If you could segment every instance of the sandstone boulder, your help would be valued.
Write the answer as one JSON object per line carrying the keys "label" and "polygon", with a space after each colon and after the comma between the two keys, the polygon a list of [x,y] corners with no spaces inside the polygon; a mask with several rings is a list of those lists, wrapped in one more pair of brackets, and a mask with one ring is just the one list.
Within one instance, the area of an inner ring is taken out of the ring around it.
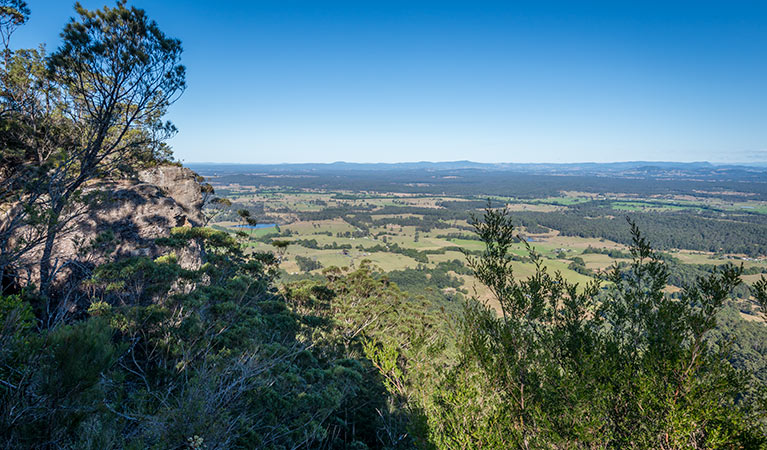
{"label": "sandstone boulder", "polygon": [[[168,250],[155,245],[155,239],[169,236],[173,227],[202,225],[203,221],[201,209],[203,200],[198,176],[189,169],[176,166],[160,166],[141,173],[138,180],[113,180],[96,183],[88,187],[85,191],[98,191],[102,200],[88,209],[86,213],[75,218],[57,238],[53,253],[53,260],[62,269],[56,278],[60,281],[75,282],[81,273],[87,273],[89,268],[116,258],[131,256],[144,256],[156,258]],[[38,262],[43,249],[38,248],[26,255],[19,265],[23,273],[19,274],[25,281],[37,284],[39,277]],[[175,252],[181,265],[188,269],[198,268],[202,262],[202,248],[194,243],[188,248]],[[100,248],[96,245],[105,236],[110,237]]]}
{"label": "sandstone boulder", "polygon": [[192,225],[197,226],[202,225],[204,221],[202,213],[203,201],[203,196],[200,183],[201,179],[196,173],[189,169],[181,166],[166,165],[144,170],[138,173],[138,177],[140,181],[159,187],[161,189],[179,205],[183,208],[186,214],[186,218],[191,221]]}

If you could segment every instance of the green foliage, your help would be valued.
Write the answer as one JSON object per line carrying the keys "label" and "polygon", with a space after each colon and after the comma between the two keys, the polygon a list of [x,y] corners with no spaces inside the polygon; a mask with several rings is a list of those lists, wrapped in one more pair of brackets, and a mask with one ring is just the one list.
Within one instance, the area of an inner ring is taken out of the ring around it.
{"label": "green foliage", "polygon": [[[23,202],[7,212],[0,234],[0,277],[19,271],[18,258],[42,244],[40,296],[28,285],[17,295],[0,295],[0,448],[383,448],[756,448],[765,446],[764,364],[762,324],[744,325],[726,303],[740,282],[741,268],[679,268],[678,263],[654,252],[633,223],[629,234],[617,230],[603,203],[550,199],[548,203],[569,206],[560,215],[520,214],[529,233],[554,228],[566,234],[606,237],[631,244],[631,254],[610,251],[607,255],[632,260],[613,269],[604,282],[578,286],[547,270],[538,255],[529,251],[537,272],[526,281],[514,278],[512,245],[520,242],[505,211],[487,210],[484,220],[473,223],[486,251],[468,256],[468,268],[455,259],[427,269],[430,255],[458,249],[417,250],[393,244],[361,249],[403,254],[423,265],[385,275],[364,260],[356,270],[324,269],[325,280],[306,280],[275,288],[278,260],[272,253],[252,253],[253,230],[231,233],[207,228],[177,228],[156,243],[169,251],[159,258],[119,257],[97,266],[72,298],[49,289],[60,266],[50,254],[59,232],[101,196],[83,191],[93,179],[131,174],[142,167],[170,160],[170,151],[163,141],[176,130],[161,118],[185,87],[180,41],[165,36],[144,12],[122,2],[92,12],[77,4],[77,17],[64,27],[62,44],[50,57],[42,50],[9,51],[7,38],[30,14],[23,1],[0,0],[0,29],[5,47],[0,75],[0,179],[0,204]],[[689,227],[689,216],[642,213],[639,217],[663,237],[661,245],[761,253],[763,224],[749,215],[728,216],[738,227],[709,214]],[[406,212],[399,206],[340,206],[299,214],[303,219],[343,218],[356,229],[338,233],[349,238],[369,237],[372,227],[393,224],[416,227],[414,242],[434,228],[467,230],[457,224],[476,203],[443,201],[438,208],[411,208],[417,215],[375,220],[371,213],[391,215]],[[502,313],[471,299],[459,313],[461,274],[471,274],[491,290]],[[209,201],[217,212],[253,228],[266,213],[218,197]],[[106,232],[85,243],[82,251],[112,258],[117,243],[114,233]],[[276,238],[291,236],[279,229],[258,239],[273,244],[281,259],[291,242],[318,249],[317,240],[291,241]],[[751,287],[749,293],[767,312],[767,279]],[[54,300],[71,309],[65,324],[49,313]],[[187,251],[201,248],[201,264],[180,264]],[[319,270],[319,262],[298,256],[296,260],[303,271]],[[662,292],[668,283],[685,287],[675,299]],[[588,274],[583,258],[574,257],[569,268]],[[206,200],[215,192],[210,184],[201,185]],[[13,232],[24,227],[30,232],[16,239]],[[444,238],[467,238],[461,233],[448,233]],[[371,199],[339,193],[336,198]],[[436,178],[430,189],[443,189]],[[584,214],[594,218],[584,227]]]}
{"label": "green foliage", "polygon": [[[176,131],[170,123],[161,123],[160,118],[168,107],[185,87],[185,69],[179,63],[182,50],[180,41],[168,37],[161,31],[156,23],[148,18],[143,10],[125,6],[125,2],[118,2],[116,6],[90,11],[77,4],[75,9],[79,17],[66,25],[61,35],[63,43],[51,57],[49,63],[50,72],[66,89],[71,96],[68,106],[97,124],[96,135],[97,152],[103,152],[103,156],[117,157],[119,148],[127,145],[130,149],[128,160],[118,161],[120,171],[142,161],[153,161],[164,158],[165,147],[155,143],[148,145],[148,136],[141,134],[142,128],[166,136]],[[109,92],[117,92],[120,98],[133,99],[129,102],[115,101]],[[101,111],[93,106],[111,106],[111,110]],[[83,164],[93,164],[86,153]],[[117,141],[111,133],[122,133]]]}
{"label": "green foliage", "polygon": [[291,241],[285,240],[272,240],[271,245],[278,249],[284,249],[288,247],[289,244],[290,246]]}
{"label": "green foliage", "polygon": [[58,328],[50,334],[48,351],[50,360],[46,363],[46,370],[42,375],[43,379],[42,390],[53,402],[60,401],[76,401],[78,395],[93,388],[98,384],[100,375],[108,370],[116,361],[117,350],[112,343],[112,330],[104,320],[94,319]]}
{"label": "green foliage", "polygon": [[[173,251],[159,258],[123,258],[97,267],[88,283],[88,314],[80,320],[48,331],[39,329],[28,298],[19,296],[0,298],[0,414],[0,442],[7,448],[37,447],[49,441],[60,447],[99,448],[352,448],[757,448],[764,443],[762,389],[746,387],[746,379],[726,362],[733,345],[759,339],[761,327],[722,336],[716,321],[728,321],[726,302],[739,280],[740,269],[729,266],[701,276],[675,300],[662,293],[670,276],[666,259],[652,250],[635,226],[631,265],[615,266],[604,282],[579,287],[548,271],[537,254],[530,252],[537,273],[525,281],[513,277],[511,248],[517,241],[510,219],[503,211],[488,210],[484,220],[474,223],[487,249],[464,265],[459,261],[442,262],[434,269],[420,268],[383,275],[367,261],[354,270],[323,269],[324,280],[304,280],[273,289],[276,260],[272,254],[247,253],[232,234],[211,229],[177,228],[162,243]],[[451,315],[439,296],[412,295],[396,285],[395,279],[419,295],[426,287],[455,288],[457,281],[451,274],[472,271],[496,296],[502,313],[470,299],[462,315]],[[198,269],[182,269],[177,255],[197,244],[204,248],[205,259]],[[764,282],[755,284],[753,297],[763,299]],[[757,354],[742,369],[759,371]]]}
{"label": "green foliage", "polygon": [[593,275],[592,271],[587,268],[584,260],[580,257],[572,257],[572,262],[568,265],[568,269],[572,270],[578,273],[585,275]]}
{"label": "green foliage", "polygon": [[313,270],[317,270],[322,268],[322,264],[314,259],[297,255],[295,259],[301,271],[305,272],[309,272]]}
{"label": "green foliage", "polygon": [[426,420],[420,405],[428,399],[437,378],[435,370],[446,363],[447,339],[447,327],[439,311],[425,299],[412,296],[402,291],[386,277],[376,271],[366,260],[352,272],[344,272],[337,268],[325,268],[326,281],[320,282],[307,280],[289,284],[284,287],[284,295],[294,309],[305,314],[307,328],[323,357],[335,359],[340,363],[352,360],[362,376],[355,395],[344,401],[332,419],[343,432],[331,442],[333,448],[348,448],[354,445],[364,445],[369,448],[408,448],[427,444]]}
{"label": "green foliage", "polygon": [[761,309],[761,313],[767,322],[767,278],[761,276],[759,280],[752,286],[751,291],[754,298],[759,305]]}
{"label": "green foliage", "polygon": [[401,254],[409,257],[420,263],[428,263],[429,260],[426,252],[421,251],[411,248],[402,247],[395,243],[384,246],[379,244],[363,249],[369,252],[385,252]]}
{"label": "green foliage", "polygon": [[447,313],[458,316],[461,312],[464,299],[463,295],[468,292],[462,289],[463,282],[451,273],[464,274],[470,273],[470,269],[459,260],[440,262],[432,270],[421,264],[414,269],[407,269],[387,272],[386,276],[391,282],[418,298],[423,299],[432,311],[444,309]]}
{"label": "green foliage", "polygon": [[623,258],[630,259],[632,258],[631,254],[617,249],[594,248],[590,245],[585,249],[583,250],[582,254],[602,254],[610,256],[612,258],[618,259]]}
{"label": "green foliage", "polygon": [[[687,211],[670,211],[663,212],[648,211],[644,212],[632,212],[632,216],[652,237],[653,241],[658,248],[667,249],[679,248],[705,251],[744,254],[751,256],[767,255],[767,244],[758,236],[763,236],[767,225],[762,217],[755,215],[744,215],[740,212],[704,211],[700,213]],[[602,238],[628,245],[632,243],[632,236],[620,223],[620,216],[609,206],[595,201],[576,205],[570,205],[566,210],[555,213],[548,213],[525,211],[515,213],[516,220],[526,228],[538,225],[557,230],[563,235],[591,238]],[[728,220],[721,220],[724,215]],[[731,223],[738,223],[734,228]]]}
{"label": "green foliage", "polygon": [[473,301],[467,304],[460,343],[461,359],[436,395],[437,409],[433,426],[435,441],[445,448],[597,447],[602,448],[751,448],[765,444],[764,429],[752,415],[751,407],[740,400],[745,388],[742,378],[728,365],[721,354],[708,346],[705,336],[716,328],[716,316],[739,281],[740,269],[726,266],[686,287],[679,302],[663,293],[669,276],[666,264],[650,247],[635,225],[631,222],[633,263],[625,270],[617,266],[609,273],[607,290],[600,290],[597,283],[582,288],[568,283],[558,274],[549,274],[532,251],[530,256],[536,264],[536,274],[524,281],[514,279],[508,252],[514,231],[508,213],[488,208],[483,220],[474,223],[487,248],[482,257],[469,259],[478,279],[492,291],[501,306],[501,317],[488,307]]}
{"label": "green foliage", "polygon": [[22,24],[28,20],[29,14],[29,9],[25,1],[19,0],[3,0],[0,4],[0,27],[2,27],[3,31],[7,33],[7,27],[18,26]]}
{"label": "green foliage", "polygon": [[30,329],[11,338],[16,352],[0,354],[0,366],[11,370],[0,370],[0,404],[1,442],[8,448],[38,447],[45,442],[75,442],[79,441],[78,430],[88,421],[93,421],[101,408],[100,401],[104,393],[103,375],[109,373],[116,361],[120,348],[112,343],[113,332],[104,320],[95,319],[64,326],[45,334],[36,334]]}
{"label": "green foliage", "polygon": [[36,447],[52,441],[58,447],[122,448],[127,447],[182,448],[190,438],[212,448],[278,448],[307,446],[328,438],[328,421],[344,401],[360,389],[361,367],[350,362],[328,361],[313,353],[309,334],[302,337],[302,318],[270,291],[275,260],[272,255],[244,254],[238,242],[222,231],[198,229],[175,229],[170,239],[178,251],[189,245],[204,245],[207,259],[198,270],[182,270],[174,253],[153,260],[139,257],[119,259],[96,268],[89,284],[90,297],[89,318],[41,334],[33,327],[29,304],[17,297],[2,297],[3,342],[0,364],[3,409],[0,442],[8,448]]}
{"label": "green foliage", "polygon": [[182,283],[191,284],[199,275],[191,271],[185,271],[178,265],[175,255],[171,254],[153,260],[145,257],[131,257],[104,264],[95,269],[91,278],[85,283],[93,291],[92,298],[109,299],[109,304],[148,304],[154,302],[161,302],[164,295],[169,293],[173,284]]}
{"label": "green foliage", "polygon": [[25,332],[34,326],[34,315],[31,307],[27,301],[21,295],[15,295],[11,296],[0,296],[0,326],[4,331],[4,335],[14,335]]}
{"label": "green foliage", "polygon": [[[162,119],[168,107],[185,88],[185,69],[179,62],[182,49],[179,41],[165,36],[143,10],[126,6],[124,1],[92,12],[76,4],[77,17],[64,26],[61,46],[48,57],[43,50],[9,50],[7,39],[11,29],[25,21],[28,11],[23,1],[4,1],[0,13],[0,28],[5,46],[0,73],[0,103],[3,113],[0,119],[1,139],[0,175],[4,180],[0,193],[0,203],[5,204],[7,214],[0,235],[0,275],[28,270],[34,264],[39,274],[39,290],[43,297],[50,297],[57,273],[67,261],[52,256],[57,235],[76,219],[98,204],[99,191],[85,189],[93,180],[133,174],[142,167],[170,160],[170,152],[164,141],[175,133],[175,127]],[[36,246],[42,246],[41,254],[29,255]],[[54,310],[49,304],[43,311]],[[47,321],[56,321],[54,314]]]}

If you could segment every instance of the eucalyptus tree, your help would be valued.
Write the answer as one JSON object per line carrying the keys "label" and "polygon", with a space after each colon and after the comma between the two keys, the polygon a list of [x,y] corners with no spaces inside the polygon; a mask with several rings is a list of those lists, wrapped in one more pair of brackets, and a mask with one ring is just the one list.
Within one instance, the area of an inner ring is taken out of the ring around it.
{"label": "eucalyptus tree", "polygon": [[61,131],[65,128],[55,112],[57,101],[57,88],[48,75],[45,53],[43,48],[12,51],[10,47],[10,38],[14,31],[28,20],[29,10],[24,2],[16,0],[1,0],[0,5],[0,33],[3,45],[0,69],[0,181],[0,275],[5,281],[8,267],[18,262],[19,257],[39,245],[44,239],[44,234],[39,227],[45,190],[44,175],[49,166],[46,162],[57,147],[65,145],[66,138]]}
{"label": "eucalyptus tree", "polygon": [[0,0],[0,41],[1,39],[5,53],[9,51],[10,43],[10,37],[16,29],[27,21],[30,13],[28,6],[24,0]]}
{"label": "eucalyptus tree", "polygon": [[[63,28],[61,46],[50,56],[30,52],[28,60],[34,62],[34,75],[17,83],[10,66],[3,67],[8,83],[4,84],[3,109],[10,109],[18,122],[8,125],[18,132],[17,152],[4,151],[4,156],[14,154],[22,160],[12,167],[29,167],[17,177],[27,183],[16,191],[15,203],[5,198],[0,199],[18,207],[6,209],[5,224],[14,224],[6,234],[13,235],[17,228],[33,226],[37,231],[36,238],[42,242],[38,265],[41,295],[47,296],[59,270],[66,264],[52,258],[55,241],[74,218],[88,210],[89,204],[98,200],[98,189],[92,189],[92,182],[97,179],[130,174],[142,165],[170,158],[170,152],[164,141],[175,132],[175,126],[162,120],[166,110],[185,89],[185,67],[179,63],[182,50],[180,41],[166,36],[143,10],[127,6],[124,0],[115,5],[90,12],[78,3],[75,7],[77,15]],[[32,102],[18,102],[19,94],[29,90]],[[42,105],[33,109],[40,115],[32,114],[25,105]],[[8,255],[9,242],[2,242]],[[19,123],[30,124],[23,128]]]}
{"label": "eucalyptus tree", "polygon": [[125,0],[113,7],[89,12],[78,3],[75,7],[79,17],[66,25],[62,34],[63,44],[49,59],[50,74],[61,86],[63,112],[72,122],[75,144],[62,151],[50,175],[48,195],[49,211],[44,248],[40,264],[41,293],[46,294],[54,277],[56,268],[50,259],[56,236],[61,227],[62,213],[78,198],[87,182],[94,179],[132,171],[138,164],[164,156],[157,153],[166,151],[163,141],[175,132],[174,125],[161,120],[168,107],[185,88],[185,68],[180,63],[182,48],[179,40],[167,37],[143,10],[125,6]]}

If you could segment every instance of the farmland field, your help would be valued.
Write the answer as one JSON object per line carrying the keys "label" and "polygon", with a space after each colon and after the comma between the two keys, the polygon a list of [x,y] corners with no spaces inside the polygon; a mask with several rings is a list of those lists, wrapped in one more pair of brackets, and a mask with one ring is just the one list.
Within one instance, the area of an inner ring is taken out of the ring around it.
{"label": "farmland field", "polygon": [[[652,193],[652,180],[635,182],[623,193],[611,185],[589,191],[568,188],[574,180],[559,176],[560,186],[541,185],[536,179],[513,195],[498,195],[499,185],[489,185],[486,192],[456,193],[452,184],[487,183],[473,174],[461,174],[451,178],[441,177],[443,192],[434,192],[434,184],[416,181],[424,176],[416,173],[395,173],[395,178],[413,177],[400,184],[401,190],[392,189],[392,184],[373,172],[294,176],[245,175],[233,173],[213,174],[210,170],[206,174],[218,193],[235,202],[228,210],[211,211],[214,226],[247,235],[251,251],[273,251],[272,240],[282,240],[290,242],[280,255],[280,270],[286,280],[321,276],[324,269],[335,266],[349,271],[368,261],[384,274],[418,272],[431,277],[434,271],[444,271],[447,263],[463,268],[444,272],[458,288],[438,287],[436,295],[444,291],[444,302],[472,294],[493,304],[494,300],[476,281],[467,265],[467,257],[481,253],[485,246],[474,233],[471,223],[488,206],[506,208],[517,225],[518,239],[511,249],[516,277],[524,279],[535,272],[528,251],[539,253],[547,270],[560,272],[566,280],[581,286],[605,273],[612,265],[629,263],[627,218],[635,221],[667,260],[693,277],[707,272],[717,265],[731,263],[744,266],[746,284],[754,283],[767,271],[767,195],[758,183],[744,184],[757,189],[714,195],[692,183],[677,187],[677,192],[663,196]],[[249,210],[259,223],[276,226],[243,231],[236,210]],[[679,296],[681,280],[669,280],[668,292]],[[746,226],[750,242],[744,242],[734,230]],[[749,297],[744,286],[736,295]],[[363,189],[353,187],[365,183]]]}

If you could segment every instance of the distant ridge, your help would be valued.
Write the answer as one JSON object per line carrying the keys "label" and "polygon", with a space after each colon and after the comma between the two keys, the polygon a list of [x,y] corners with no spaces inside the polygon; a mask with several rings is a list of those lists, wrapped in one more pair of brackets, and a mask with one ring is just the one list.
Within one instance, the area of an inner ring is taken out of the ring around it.
{"label": "distant ridge", "polygon": [[464,160],[462,161],[436,162],[427,161],[392,163],[356,163],[350,162],[316,163],[252,164],[220,163],[188,163],[187,166],[195,170],[207,172],[224,173],[283,172],[325,172],[366,171],[370,170],[379,171],[391,170],[402,171],[452,171],[461,170],[506,171],[525,173],[570,174],[576,175],[593,174],[614,175],[634,172],[641,173],[669,173],[677,171],[688,173],[707,173],[727,171],[760,172],[767,171],[766,165],[731,164],[716,164],[707,162],[636,161],[601,163],[590,162],[574,163],[481,163]]}

